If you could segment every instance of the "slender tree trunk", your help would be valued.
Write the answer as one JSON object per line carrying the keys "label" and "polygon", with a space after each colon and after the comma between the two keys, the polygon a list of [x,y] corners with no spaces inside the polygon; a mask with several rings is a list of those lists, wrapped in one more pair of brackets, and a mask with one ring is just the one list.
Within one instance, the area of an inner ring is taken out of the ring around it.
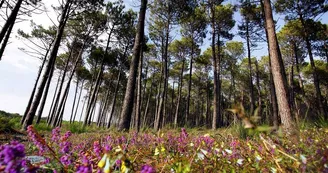
{"label": "slender tree trunk", "polygon": [[86,102],[87,104],[87,99],[86,101],[87,97],[84,101],[82,108],[81,114],[80,115],[79,122],[81,122],[83,113],[84,113],[84,109]]}
{"label": "slender tree trunk", "polygon": [[112,32],[113,30],[113,26],[109,34],[108,35],[107,43],[106,48],[103,55],[101,64],[100,69],[100,71],[98,73],[95,86],[93,90],[90,94],[91,94],[89,100],[91,101],[89,102],[88,103],[85,115],[85,117],[84,121],[83,126],[85,126],[91,121],[87,121],[91,119],[91,117],[90,113],[92,113],[92,105],[95,101],[98,88],[100,84],[100,82],[102,75],[105,61],[105,57],[107,53],[109,46],[110,41]]}
{"label": "slender tree trunk", "polygon": [[252,116],[254,112],[255,102],[253,85],[252,70],[251,53],[250,39],[249,28],[249,22],[247,18],[246,25],[246,35],[247,49],[248,63],[249,73],[249,77],[250,97],[250,113]]}
{"label": "slender tree trunk", "polygon": [[143,86],[144,86],[143,89],[141,96],[141,115],[143,115],[144,109],[143,111],[144,105],[144,104],[146,97],[147,80],[147,79],[149,67],[149,62],[147,62],[147,65],[145,69],[145,78],[142,80],[144,81]]}
{"label": "slender tree trunk", "polygon": [[97,120],[96,118],[96,123],[97,127],[100,127],[100,122],[102,118],[101,116],[102,114],[102,110],[105,109],[104,105],[105,107],[104,100],[105,98],[101,99],[100,101],[98,113]]}
{"label": "slender tree trunk", "polygon": [[99,121],[98,127],[99,127],[103,124],[105,124],[106,117],[105,113],[106,115],[107,111],[108,103],[110,92],[108,87],[105,97],[105,98],[103,110],[102,110],[100,115],[101,119]]}
{"label": "slender tree trunk", "polygon": [[268,43],[270,51],[270,56],[271,58],[270,63],[271,63],[273,79],[275,87],[277,98],[278,108],[282,123],[284,129],[287,136],[291,137],[293,141],[299,140],[298,139],[298,138],[294,123],[291,116],[291,111],[290,106],[288,103],[288,96],[286,88],[284,84],[284,79],[287,78],[283,76],[282,70],[283,66],[279,63],[281,56],[279,56],[280,50],[279,52],[279,47],[276,35],[274,20],[273,20],[271,4],[270,0],[263,0],[264,9],[265,15],[265,20],[266,28],[268,36]]}
{"label": "slender tree trunk", "polygon": [[39,80],[43,69],[46,61],[46,58],[50,49],[50,47],[47,51],[46,55],[45,55],[41,65],[39,68],[39,69],[36,81],[35,82],[32,92],[29,99],[28,104],[26,108],[24,113],[23,118],[22,118],[20,123],[23,124],[23,123],[30,108],[33,100],[34,96],[37,86]]}
{"label": "slender tree trunk", "polygon": [[60,113],[59,117],[60,117],[58,121],[57,122],[56,127],[62,127],[63,115],[64,115],[65,107],[67,100],[68,96],[68,92],[66,93],[65,94],[64,102],[63,105],[65,106],[60,107]]}
{"label": "slender tree trunk", "polygon": [[211,18],[212,36],[212,51],[213,67],[214,77],[213,75],[214,81],[214,92],[213,111],[212,126],[212,130],[218,129],[217,128],[217,122],[219,115],[219,108],[220,110],[219,101],[219,86],[217,66],[217,57],[215,47],[215,39],[216,34],[215,29],[215,9],[214,4],[211,8]]}
{"label": "slender tree trunk", "polygon": [[[54,92],[53,97],[49,111],[51,111],[54,105],[54,103],[57,93],[60,81],[61,78],[60,78],[62,70],[60,70],[58,77],[58,79],[56,83],[55,91]],[[43,99],[41,103],[41,105],[39,109],[38,114],[39,116],[40,111],[43,110],[46,100],[46,96],[45,98],[41,98]],[[51,117],[49,116],[47,116],[47,124],[50,125],[50,123]],[[48,82],[50,84],[49,82],[51,81],[47,81],[47,84],[48,86]],[[47,87],[46,85],[46,89]],[[42,115],[42,112],[41,113]]]}
{"label": "slender tree trunk", "polygon": [[143,124],[142,122],[144,128],[146,124],[147,113],[148,115],[149,103],[150,101],[153,88],[153,84],[154,76],[153,76],[151,81],[151,85],[150,90],[148,96],[147,102],[145,108],[143,119]]}
{"label": "slender tree trunk", "polygon": [[175,88],[175,81],[173,81],[172,91],[171,100],[171,110],[169,116],[169,122],[172,123],[173,121],[173,116],[174,110],[175,104],[174,106],[174,101],[175,97],[174,99],[175,91],[174,92]]}
{"label": "slender tree trunk", "polygon": [[[140,52],[140,57],[138,67],[138,71],[137,92],[136,104],[135,121],[135,128],[138,133],[140,129],[141,113],[141,94],[142,80],[142,75],[143,57],[143,50],[141,47]],[[142,39],[141,42],[142,46],[144,43],[144,42]]]}
{"label": "slender tree trunk", "polygon": [[72,108],[70,118],[70,124],[71,124],[74,118],[73,119],[74,113],[73,115],[75,106],[77,94],[78,93],[79,79],[77,79],[76,84],[76,86],[74,96]]}
{"label": "slender tree trunk", "polygon": [[6,34],[0,49],[0,59],[1,61],[1,56],[2,58],[4,52],[9,40],[10,36],[11,33],[14,26],[14,23],[12,23],[9,28]]}
{"label": "slender tree trunk", "polygon": [[206,96],[207,94],[206,103],[206,126],[209,127],[210,127],[210,109],[211,105],[210,92],[211,92],[210,89],[210,84],[209,77],[207,77],[207,82],[206,87],[207,89],[206,94],[207,92]]}
{"label": "slender tree trunk", "polygon": [[260,79],[260,73],[258,65],[258,61],[256,60],[255,59],[256,73],[256,82],[258,94],[258,106],[257,110],[258,114],[259,117],[263,117],[262,114],[262,96],[261,92]]}
{"label": "slender tree trunk", "polygon": [[37,92],[35,100],[34,100],[25,120],[22,127],[23,130],[27,130],[27,127],[33,123],[34,116],[41,99],[46,82],[52,69],[52,67],[55,62],[63,33],[64,31],[64,27],[65,27],[68,15],[67,14],[69,10],[71,0],[67,0],[65,5],[62,11],[62,16],[61,14],[60,22],[58,27],[57,32],[52,51],[51,51],[48,63],[45,70],[42,80],[39,86],[38,92]]}
{"label": "slender tree trunk", "polygon": [[[47,98],[49,92],[50,86],[52,80],[53,74],[55,70],[54,69],[55,64],[53,64],[53,66],[49,75],[48,81],[47,81],[44,92],[43,94],[41,103],[39,109],[38,107],[37,116],[38,117],[37,120],[36,124],[39,124],[40,121],[43,113],[44,108]],[[56,89],[55,94],[57,91],[58,83],[57,83],[56,87],[55,91]],[[53,105],[53,101],[51,106],[52,107]],[[47,120],[49,117],[48,115]],[[58,80],[59,81],[60,77]]]}
{"label": "slender tree trunk", "polygon": [[191,50],[190,64],[189,73],[188,89],[187,102],[187,106],[186,111],[185,122],[187,126],[188,124],[188,120],[190,113],[190,100],[191,94],[192,74],[193,57],[194,51],[194,43],[192,43]]}
{"label": "slender tree trunk", "polygon": [[222,102],[222,98],[223,99],[221,91],[221,84],[222,80],[221,71],[221,62],[222,58],[221,51],[221,46],[220,35],[221,34],[217,33],[217,46],[218,50],[217,55],[217,79],[218,85],[217,89],[218,95],[218,108],[217,112],[219,116],[217,120],[217,125],[221,127],[223,122],[223,116],[221,112],[223,100]]}
{"label": "slender tree trunk", "polygon": [[[10,15],[6,21],[4,25],[1,30],[0,35],[0,43],[4,44],[3,45],[3,47],[1,47],[1,54],[0,59],[1,61],[2,54],[4,51],[6,45],[9,39],[11,32],[12,29],[14,25],[20,8],[23,1],[24,0],[18,0]],[[7,32],[7,36],[6,34]]]}
{"label": "slender tree trunk", "polygon": [[183,58],[182,63],[182,65],[180,73],[179,81],[178,92],[177,104],[174,118],[174,127],[177,128],[178,124],[178,117],[180,109],[180,105],[182,92],[183,80],[183,76],[185,61]]}
{"label": "slender tree trunk", "polygon": [[5,1],[6,0],[1,0],[0,3],[0,9],[1,9]]}
{"label": "slender tree trunk", "polygon": [[133,56],[131,62],[129,73],[128,81],[121,113],[120,118],[119,127],[118,125],[118,130],[122,131],[123,130],[129,130],[131,118],[132,108],[133,110],[133,104],[135,92],[135,84],[137,73],[137,68],[140,56],[140,50],[142,47],[142,42],[144,35],[144,31],[145,17],[147,5],[147,0],[141,0],[141,4],[140,9],[138,22],[137,33],[135,38],[135,42],[133,50]]}
{"label": "slender tree trunk", "polygon": [[100,80],[100,84],[98,86],[97,85],[95,89],[96,89],[95,99],[91,103],[92,108],[91,109],[91,115],[89,116],[88,123],[86,124],[91,125],[92,122],[94,122],[95,115],[97,102],[98,100],[99,93],[101,84],[103,81],[101,76]]}
{"label": "slender tree trunk", "polygon": [[[51,121],[50,121],[52,126],[55,126],[56,124],[56,122],[59,117],[56,116],[60,109],[60,107],[58,107],[58,106],[62,92],[64,83],[65,82],[66,74],[68,70],[69,63],[72,55],[72,50],[73,52],[72,48],[69,53],[69,56],[65,63],[65,65],[59,88],[55,101],[53,108],[50,113],[49,116],[51,117]],[[64,94],[63,97],[64,99]]]}
{"label": "slender tree trunk", "polygon": [[326,118],[327,120],[328,118],[328,114],[327,116],[326,108],[324,104],[324,99],[321,93],[320,85],[320,81],[318,75],[317,68],[314,62],[314,56],[313,58],[312,48],[309,37],[308,28],[305,23],[303,16],[301,12],[299,12],[299,18],[301,22],[303,29],[303,33],[305,41],[308,54],[309,54],[310,64],[313,71],[313,80],[315,88],[316,100],[319,107],[320,114]]}
{"label": "slender tree trunk", "polygon": [[[72,80],[74,76],[74,74],[79,62],[80,62],[80,58],[84,49],[85,43],[86,45],[86,40],[85,40],[81,48],[77,57],[74,58],[76,58],[75,62],[73,66],[73,68],[66,85],[64,92],[64,94],[59,104],[58,110],[64,109],[63,110],[65,109],[66,101],[66,100],[68,96],[71,83]],[[56,119],[58,119],[62,113],[60,112],[62,111],[57,111],[57,113],[55,115]],[[64,80],[65,75],[65,71],[63,77]],[[70,57],[73,51],[72,49],[71,52]],[[65,69],[66,71],[66,66]],[[69,59],[68,60],[69,62]]]}
{"label": "slender tree trunk", "polygon": [[107,127],[108,128],[110,127],[114,111],[115,111],[117,96],[118,93],[119,85],[121,78],[121,71],[120,69],[118,76],[117,82],[115,87],[114,96],[112,101],[111,108],[109,115]]}
{"label": "slender tree trunk", "polygon": [[76,116],[79,106],[80,100],[82,93],[84,84],[84,80],[82,80],[81,88],[80,91],[78,99],[77,106],[76,106],[73,120],[73,124],[75,121]]}

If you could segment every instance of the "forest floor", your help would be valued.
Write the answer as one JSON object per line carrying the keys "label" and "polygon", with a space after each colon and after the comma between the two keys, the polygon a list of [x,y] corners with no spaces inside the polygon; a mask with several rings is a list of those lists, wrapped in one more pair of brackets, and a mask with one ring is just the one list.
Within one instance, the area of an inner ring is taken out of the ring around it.
{"label": "forest floor", "polygon": [[[25,152],[27,156],[40,156],[46,159],[46,163],[37,163],[29,166],[38,165],[45,169],[57,170],[65,172],[76,172],[83,169],[89,172],[127,172],[174,172],[178,173],[197,172],[328,172],[328,127],[319,128],[312,126],[306,127],[300,130],[300,143],[293,143],[288,139],[275,134],[251,133],[239,126],[219,129],[214,131],[203,128],[197,128],[187,129],[183,128],[175,129],[165,129],[158,132],[148,129],[138,133],[134,131],[124,133],[113,130],[98,129],[94,127],[83,129],[79,128],[81,124],[71,125],[64,123],[63,127],[52,130],[42,123],[29,130],[28,134],[21,133],[17,130],[4,131],[0,132],[0,144],[11,145],[16,144],[4,144],[14,140],[18,141],[25,146]],[[15,123],[8,123],[15,127]]]}

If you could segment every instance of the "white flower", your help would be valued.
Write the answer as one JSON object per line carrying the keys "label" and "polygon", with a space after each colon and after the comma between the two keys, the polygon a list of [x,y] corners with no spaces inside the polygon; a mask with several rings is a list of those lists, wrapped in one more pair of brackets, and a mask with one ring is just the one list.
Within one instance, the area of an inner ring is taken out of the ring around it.
{"label": "white flower", "polygon": [[306,164],[307,162],[307,158],[303,155],[301,153],[300,157],[303,164]]}
{"label": "white flower", "polygon": [[244,160],[245,159],[238,159],[237,162],[237,164],[242,165]]}
{"label": "white flower", "polygon": [[259,161],[263,159],[258,155],[256,155],[255,159],[256,157],[256,161]]}
{"label": "white flower", "polygon": [[226,149],[225,150],[228,154],[232,154],[232,150]]}

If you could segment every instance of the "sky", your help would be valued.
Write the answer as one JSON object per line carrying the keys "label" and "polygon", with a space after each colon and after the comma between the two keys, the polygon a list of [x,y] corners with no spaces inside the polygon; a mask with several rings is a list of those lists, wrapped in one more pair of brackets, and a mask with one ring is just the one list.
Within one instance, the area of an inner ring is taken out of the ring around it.
{"label": "sky", "polygon": [[[21,29],[26,32],[30,31],[30,21],[32,18],[35,23],[45,26],[53,25],[46,14],[37,15],[33,15],[24,22],[16,23],[13,32],[11,36],[10,43],[7,47],[0,63],[0,110],[3,110],[7,112],[23,114],[36,79],[38,70],[41,63],[39,59],[29,56],[17,48],[21,47],[25,47],[23,41],[17,38],[17,29]],[[70,112],[72,105],[75,85],[72,84],[64,115],[65,120],[69,119]],[[48,97],[48,101],[44,110],[43,116],[47,116],[50,106],[50,101],[52,98],[54,91],[54,81],[58,78],[55,74]],[[50,12],[47,14],[56,22],[56,14],[51,11],[51,5],[56,5],[57,1],[51,1],[43,1]],[[266,44],[261,44],[259,49],[253,52],[253,56],[262,56],[267,54]],[[133,9],[138,10],[139,0],[125,0],[126,6]],[[275,15],[275,19],[278,20],[278,28],[283,26],[283,17]],[[241,19],[237,12],[234,17],[236,21],[236,26],[238,25]],[[328,14],[322,16],[322,23],[328,23]],[[209,46],[210,42],[207,38],[204,42],[203,49]],[[226,3],[236,3],[236,0],[227,0]],[[234,40],[245,42],[239,37],[235,37]],[[236,27],[232,31],[235,35],[237,32]]]}

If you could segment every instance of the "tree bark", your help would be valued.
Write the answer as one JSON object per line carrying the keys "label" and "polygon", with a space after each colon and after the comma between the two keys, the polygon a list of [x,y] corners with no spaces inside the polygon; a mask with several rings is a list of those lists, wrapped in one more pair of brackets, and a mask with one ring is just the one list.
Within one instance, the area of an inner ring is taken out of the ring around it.
{"label": "tree bark", "polygon": [[45,84],[49,77],[49,75],[52,69],[52,67],[55,62],[63,33],[64,32],[64,28],[66,24],[71,0],[67,0],[62,12],[57,32],[52,51],[51,51],[48,63],[45,70],[42,80],[39,86],[38,92],[37,92],[35,100],[34,100],[25,120],[22,127],[23,130],[27,130],[27,127],[33,123],[34,116],[41,99],[44,89]]}
{"label": "tree bark", "polygon": [[263,117],[262,114],[262,96],[261,92],[260,79],[260,73],[258,65],[258,61],[256,60],[255,59],[256,73],[256,82],[258,94],[258,105],[257,112],[259,117]]}
{"label": "tree bark", "polygon": [[48,49],[46,55],[45,55],[41,65],[39,68],[39,69],[36,81],[35,82],[34,86],[29,99],[27,106],[24,113],[23,118],[22,118],[20,123],[23,124],[24,121],[29,110],[33,100],[34,96],[37,86],[39,80],[43,69],[46,62],[46,60],[48,53],[50,49]]}
{"label": "tree bark", "polygon": [[188,87],[187,102],[186,114],[185,119],[185,125],[188,125],[188,120],[190,113],[190,100],[191,94],[192,74],[193,57],[194,51],[194,44],[192,41],[191,52],[190,62],[189,75]]}
{"label": "tree bark", "polygon": [[149,103],[150,101],[153,88],[153,84],[154,76],[153,76],[151,81],[151,85],[150,90],[148,96],[147,102],[145,108],[143,119],[143,124],[142,122],[144,128],[146,124],[147,113],[148,115]]}
{"label": "tree bark", "polygon": [[77,79],[76,84],[76,86],[74,96],[72,108],[70,118],[70,125],[72,123],[74,110],[76,101],[77,93],[78,93],[79,79]]}
{"label": "tree bark", "polygon": [[88,124],[89,124],[91,118],[92,108],[93,107],[92,105],[95,101],[98,88],[100,84],[100,81],[102,76],[105,60],[105,55],[106,55],[108,50],[111,37],[111,36],[113,29],[114,26],[113,26],[108,35],[108,37],[106,47],[103,55],[101,64],[100,69],[100,71],[98,73],[95,86],[91,93],[90,98],[89,97],[90,102],[88,102],[87,109],[86,108],[85,118],[83,123],[83,127],[84,127]]}
{"label": "tree bark", "polygon": [[[51,71],[49,75],[49,77],[45,87],[45,90],[43,94],[41,103],[39,109],[38,107],[37,116],[38,116],[36,124],[38,124],[39,123],[43,113],[44,108],[47,98],[49,92],[50,86],[52,80],[53,74],[55,70],[54,69],[55,64],[53,64]],[[56,86],[55,93],[57,92],[59,81],[60,77],[58,80],[58,82]],[[52,101],[51,107],[53,107],[53,103]],[[50,118],[48,115],[47,117],[47,121],[49,117]]]}
{"label": "tree bark", "polygon": [[254,112],[255,102],[253,84],[252,71],[254,70],[252,70],[251,53],[250,39],[249,30],[249,22],[247,18],[246,23],[246,34],[247,50],[248,63],[249,73],[249,77],[250,97],[250,113],[252,116]]}
{"label": "tree bark", "polygon": [[1,56],[2,58],[4,52],[9,40],[10,36],[11,33],[14,26],[14,23],[12,23],[9,28],[6,34],[0,49],[0,59],[1,61]]}
{"label": "tree bark", "polygon": [[178,92],[177,104],[174,118],[174,127],[177,128],[178,124],[178,117],[180,109],[180,105],[182,93],[183,80],[183,76],[185,61],[183,58],[182,63],[182,65],[180,73],[179,81]]}
{"label": "tree bark", "polygon": [[219,85],[217,67],[217,57],[215,49],[215,41],[216,37],[215,26],[215,9],[214,4],[211,8],[211,18],[212,36],[212,51],[213,67],[214,77],[213,75],[214,81],[214,94],[213,109],[212,126],[212,130],[218,129],[217,128],[217,122],[219,115],[219,108],[220,110],[219,101]]}
{"label": "tree bark", "polygon": [[[62,71],[60,70],[58,77],[58,79],[56,83],[55,91],[54,92],[53,97],[49,111],[50,109],[51,111],[54,105],[54,102],[56,97],[58,88],[59,86],[61,73]],[[45,98],[41,98],[43,99],[41,105],[39,109],[38,116],[39,114],[42,109],[43,110],[44,105],[45,105],[46,100],[46,96]],[[47,124],[50,125],[50,121],[51,117],[49,116],[47,116]],[[47,86],[48,85],[48,82],[50,85],[50,81],[47,81]],[[46,89],[47,87],[46,85]]]}
{"label": "tree bark", "polygon": [[111,108],[108,120],[107,128],[109,128],[111,124],[112,119],[114,111],[116,106],[115,106],[117,98],[118,91],[119,85],[121,78],[121,71],[120,69],[118,76],[117,82],[115,88],[113,100],[111,106]]}
{"label": "tree bark", "polygon": [[[49,115],[51,118],[50,124],[54,127],[58,118],[57,115],[56,117],[58,111],[59,113],[60,107],[58,107],[58,106],[60,99],[62,91],[66,76],[66,74],[68,70],[69,63],[72,55],[72,49],[71,47],[69,54],[68,59],[66,60],[64,69],[63,74],[61,80],[61,84],[60,82],[59,88],[55,101],[53,108],[50,113]],[[63,97],[65,96],[64,94]]]}
{"label": "tree bark", "polygon": [[75,121],[76,116],[79,106],[80,100],[82,93],[84,84],[84,80],[82,80],[81,88],[80,91],[78,99],[77,106],[76,106],[73,120],[73,124]]}
{"label": "tree bark", "polygon": [[[72,80],[74,76],[74,74],[79,62],[80,62],[80,58],[83,52],[84,48],[86,44],[86,40],[85,40],[80,50],[78,55],[77,56],[74,64],[73,67],[72,71],[66,84],[65,91],[64,89],[64,94],[59,104],[59,110],[65,110],[66,100],[68,96],[71,83]],[[57,111],[57,113],[55,114],[57,118],[61,117],[61,115],[63,111]],[[65,76],[65,71],[64,74],[63,79]],[[70,51],[73,52],[73,50]],[[69,59],[68,60],[69,62]]]}
{"label": "tree bark", "polygon": [[[0,44],[1,42],[4,46],[2,52],[4,52],[4,49],[10,36],[11,32],[12,29],[14,25],[20,8],[23,1],[24,0],[18,0],[10,15],[6,21],[2,29],[1,28],[0,37]],[[2,56],[2,54],[0,57],[0,61]],[[3,42],[4,37],[5,39]],[[6,34],[7,32],[7,36]]]}
{"label": "tree bark", "polygon": [[[137,96],[135,117],[135,128],[138,133],[140,129],[141,113],[141,95],[142,79],[142,75],[143,57],[143,50],[141,47],[140,52],[140,57],[138,67],[138,71],[137,92]],[[143,40],[141,40],[141,44],[143,45],[145,44]]]}
{"label": "tree bark", "polygon": [[128,80],[124,100],[120,117],[120,121],[119,123],[118,130],[122,131],[123,130],[129,130],[131,118],[131,113],[132,113],[134,97],[135,88],[135,84],[137,72],[137,68],[140,56],[140,50],[142,46],[142,42],[144,35],[145,16],[146,12],[147,4],[147,0],[141,0],[141,4],[140,9],[138,22],[137,33],[135,39],[135,41],[133,51],[133,56],[132,58],[130,67]]}
{"label": "tree bark", "polygon": [[291,116],[291,111],[290,106],[288,103],[288,97],[287,90],[284,84],[284,79],[287,79],[283,75],[282,71],[284,67],[279,63],[281,56],[279,56],[280,50],[279,52],[279,47],[276,35],[274,20],[273,20],[271,4],[270,0],[263,0],[264,9],[265,15],[265,20],[266,28],[268,36],[268,43],[270,51],[269,53],[271,58],[270,63],[271,63],[273,79],[275,87],[279,112],[284,130],[287,136],[293,138],[292,140],[298,140],[298,136],[295,127],[294,123]]}

